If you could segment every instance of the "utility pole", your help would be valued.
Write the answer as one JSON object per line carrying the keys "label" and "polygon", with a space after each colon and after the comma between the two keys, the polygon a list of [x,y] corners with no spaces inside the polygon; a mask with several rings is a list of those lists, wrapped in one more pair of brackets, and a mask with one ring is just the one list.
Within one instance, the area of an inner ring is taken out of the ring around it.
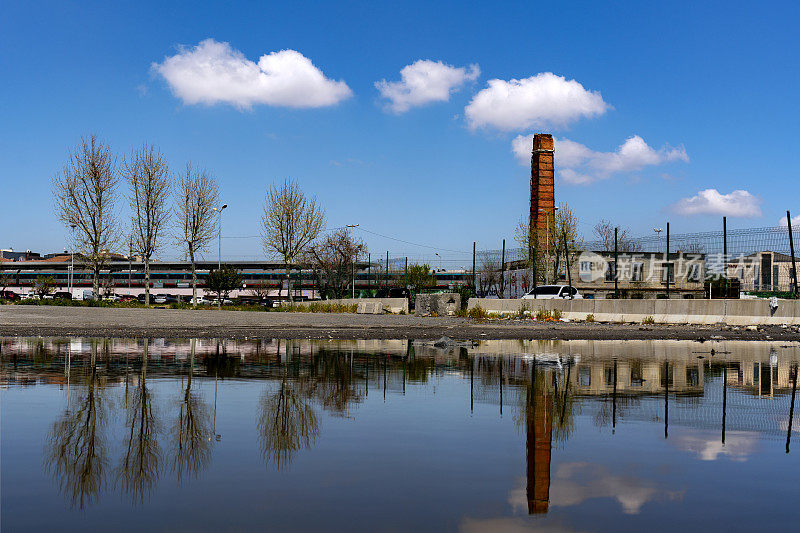
{"label": "utility pole", "polygon": [[[352,261],[352,298],[355,299],[355,295],[356,273],[356,258],[354,253]],[[349,224],[345,226],[348,228],[357,228],[360,224]]]}
{"label": "utility pole", "polygon": [[[222,211],[227,208],[227,204],[223,204],[219,209],[215,207],[212,210],[217,211],[218,215],[218,270],[221,270],[221,221]],[[221,296],[218,300],[218,309],[221,309]],[[289,288],[287,285],[287,299],[289,296],[288,292]]]}
{"label": "utility pole", "polygon": [[789,236],[791,258],[792,264],[792,271],[794,280],[793,283],[793,289],[795,298],[797,298],[800,294],[798,291],[798,280],[794,247],[793,238],[793,234],[792,221],[790,211],[787,210],[787,220]]}
{"label": "utility pole", "polygon": [[476,273],[476,242],[473,242],[472,273],[472,284],[473,292],[475,292],[477,297],[476,286],[476,277],[475,279]]}
{"label": "utility pole", "polygon": [[614,277],[614,281],[615,299],[619,299],[618,280],[618,229],[616,226],[614,229],[614,272],[613,270]]}
{"label": "utility pole", "polygon": [[666,229],[666,246],[665,255],[666,277],[666,289],[667,299],[671,298],[670,297],[670,273],[669,252],[670,230],[670,224],[671,223],[667,222]]}
{"label": "utility pole", "polygon": [[501,289],[501,293],[497,296],[502,299],[504,297],[505,289],[505,239],[503,239],[502,242],[501,267],[501,277],[499,285]]}
{"label": "utility pole", "polygon": [[728,283],[727,268],[728,260],[727,237],[727,217],[723,215],[723,266],[724,286],[724,298],[729,298],[728,289]]}
{"label": "utility pole", "polygon": [[75,232],[76,224],[70,224],[71,230],[71,241],[72,239],[70,254],[70,273],[68,278],[69,280],[69,286],[70,298],[72,298],[72,293],[74,282],[74,259],[75,237]]}

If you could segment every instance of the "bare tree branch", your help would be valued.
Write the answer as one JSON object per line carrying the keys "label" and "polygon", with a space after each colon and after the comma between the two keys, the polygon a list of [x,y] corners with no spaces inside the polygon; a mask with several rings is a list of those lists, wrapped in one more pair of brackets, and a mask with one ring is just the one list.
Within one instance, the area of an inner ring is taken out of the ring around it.
{"label": "bare tree branch", "polygon": [[97,139],[93,133],[89,138],[82,138],[76,150],[70,153],[67,161],[60,172],[56,173],[52,180],[52,188],[55,201],[55,209],[61,221],[70,226],[75,225],[77,232],[77,247],[86,258],[93,273],[94,296],[98,297],[100,270],[107,260],[109,252],[114,249],[119,238],[118,226],[115,217],[116,189],[119,182],[115,156],[111,152],[110,146]]}
{"label": "bare tree branch", "polygon": [[288,178],[279,186],[271,186],[267,192],[264,211],[262,218],[262,243],[264,251],[269,255],[278,254],[284,260],[287,283],[288,300],[292,302],[290,271],[291,264],[301,257],[311,243],[317,238],[324,227],[325,218],[323,209],[317,205],[316,197],[307,198],[298,185]]}
{"label": "bare tree branch", "polygon": [[131,188],[130,207],[132,212],[131,243],[132,250],[138,252],[143,257],[145,272],[145,304],[150,305],[150,259],[163,245],[163,238],[170,212],[168,205],[171,189],[171,178],[167,162],[162,154],[154,146],[145,144],[137,150],[132,151],[130,158],[123,161],[123,174]]}
{"label": "bare tree branch", "polygon": [[195,255],[206,249],[213,238],[217,236],[217,219],[214,209],[217,205],[219,200],[219,187],[212,175],[205,169],[195,170],[188,162],[179,179],[177,187],[176,214],[178,229],[178,240],[188,256],[191,263],[192,277],[192,303],[196,306],[197,290],[197,279],[195,261]]}

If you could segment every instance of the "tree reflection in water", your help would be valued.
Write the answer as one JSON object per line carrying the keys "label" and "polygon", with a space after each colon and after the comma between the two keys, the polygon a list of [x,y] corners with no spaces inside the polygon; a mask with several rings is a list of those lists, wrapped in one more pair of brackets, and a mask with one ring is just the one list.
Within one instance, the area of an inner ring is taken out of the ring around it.
{"label": "tree reflection in water", "polygon": [[146,385],[149,339],[145,339],[143,347],[141,369],[138,386],[134,392],[130,401],[126,403],[128,433],[126,439],[126,447],[125,452],[117,471],[117,478],[123,491],[131,495],[134,501],[144,502],[144,496],[150,492],[159,478],[161,455],[158,439],[158,423],[153,409],[151,393]]}
{"label": "tree reflection in water", "polygon": [[309,448],[316,439],[319,433],[319,421],[313,408],[298,394],[287,380],[283,378],[276,392],[265,392],[260,399],[258,414],[259,444],[263,455],[267,463],[272,463],[279,469],[287,467],[296,452],[304,448]]}
{"label": "tree reflection in water", "polygon": [[54,424],[46,440],[47,444],[44,456],[44,468],[58,483],[60,490],[68,499],[72,507],[77,506],[81,509],[90,504],[97,498],[103,488],[105,472],[108,462],[106,436],[107,424],[107,409],[102,387],[99,383],[96,366],[97,358],[97,342],[91,344],[91,366],[84,378],[85,382],[71,398],[66,410]]}
{"label": "tree reflection in water", "polygon": [[211,457],[211,449],[213,442],[213,434],[207,407],[198,394],[191,391],[192,379],[195,360],[196,340],[192,339],[186,388],[182,396],[178,410],[178,416],[172,433],[174,450],[172,469],[176,474],[179,482],[186,475],[195,476],[208,465]]}

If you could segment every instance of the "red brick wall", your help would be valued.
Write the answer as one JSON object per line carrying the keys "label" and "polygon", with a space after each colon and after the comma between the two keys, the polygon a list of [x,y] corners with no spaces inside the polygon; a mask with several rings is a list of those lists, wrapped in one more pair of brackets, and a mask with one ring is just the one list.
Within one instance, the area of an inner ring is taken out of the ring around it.
{"label": "red brick wall", "polygon": [[544,241],[545,232],[547,225],[547,217],[550,217],[550,223],[552,228],[555,204],[554,193],[554,148],[552,134],[535,134],[533,139],[531,169],[530,218],[530,224],[533,231],[540,236],[540,240]]}

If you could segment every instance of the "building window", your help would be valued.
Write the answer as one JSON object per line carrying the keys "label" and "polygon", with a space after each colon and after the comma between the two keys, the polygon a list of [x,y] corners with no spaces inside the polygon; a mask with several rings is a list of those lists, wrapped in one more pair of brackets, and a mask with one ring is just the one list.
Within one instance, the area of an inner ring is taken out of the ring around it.
{"label": "building window", "polygon": [[674,263],[662,263],[662,282],[667,282],[674,283]]}
{"label": "building window", "polygon": [[661,365],[661,378],[660,382],[662,387],[668,387],[673,385],[674,364],[670,363],[665,363],[667,364]]}
{"label": "building window", "polygon": [[699,386],[699,368],[696,366],[691,366],[686,368],[686,381],[687,385],[691,387],[695,387]]}
{"label": "building window", "polygon": [[632,276],[632,281],[642,281],[643,277],[644,264],[640,262],[633,263]]}
{"label": "building window", "polygon": [[700,282],[700,264],[691,264],[688,269],[687,276],[687,281],[692,282]]}
{"label": "building window", "polygon": [[608,281],[614,281],[614,280],[616,276],[616,262],[614,261],[609,261],[608,263],[608,267],[605,274],[605,280]]}
{"label": "building window", "polygon": [[606,366],[604,369],[605,387],[613,388],[615,380],[614,371],[613,366]]}
{"label": "building window", "polygon": [[642,363],[638,361],[630,362],[630,380],[631,386],[641,387],[644,381],[643,374]]}
{"label": "building window", "polygon": [[578,368],[579,376],[579,387],[591,387],[591,367],[587,366],[582,366]]}

